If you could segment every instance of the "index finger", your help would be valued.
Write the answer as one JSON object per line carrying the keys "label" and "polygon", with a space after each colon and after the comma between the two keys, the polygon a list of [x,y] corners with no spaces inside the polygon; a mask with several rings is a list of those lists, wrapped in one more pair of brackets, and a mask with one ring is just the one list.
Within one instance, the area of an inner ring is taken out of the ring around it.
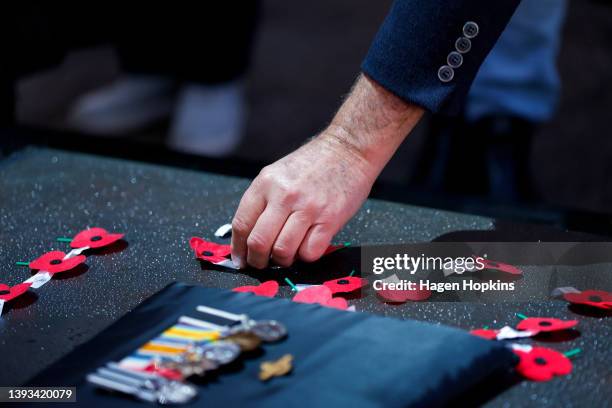
{"label": "index finger", "polygon": [[232,221],[231,254],[232,261],[238,268],[242,268],[246,266],[247,245],[247,239],[260,216],[266,207],[266,203],[264,197],[249,187],[242,197],[235,215]]}

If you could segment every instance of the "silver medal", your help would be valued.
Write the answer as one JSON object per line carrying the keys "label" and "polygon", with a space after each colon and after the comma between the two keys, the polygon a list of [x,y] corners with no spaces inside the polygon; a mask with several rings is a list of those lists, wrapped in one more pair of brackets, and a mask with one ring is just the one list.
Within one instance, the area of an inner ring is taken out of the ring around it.
{"label": "silver medal", "polygon": [[237,344],[227,341],[217,341],[215,342],[196,346],[193,350],[203,357],[220,365],[225,365],[235,360],[240,355],[241,349]]}
{"label": "silver medal", "polygon": [[287,335],[286,327],[277,321],[273,320],[261,320],[255,321],[249,325],[249,330],[260,338],[266,342],[272,342],[277,341],[283,338]]}
{"label": "silver medal", "polygon": [[100,367],[93,373],[87,374],[87,381],[99,387],[132,395],[144,401],[157,402],[162,405],[177,404],[187,403],[197,395],[197,390],[194,386],[178,381],[169,380],[151,373],[140,372],[126,369],[115,363],[109,363],[104,367]]}

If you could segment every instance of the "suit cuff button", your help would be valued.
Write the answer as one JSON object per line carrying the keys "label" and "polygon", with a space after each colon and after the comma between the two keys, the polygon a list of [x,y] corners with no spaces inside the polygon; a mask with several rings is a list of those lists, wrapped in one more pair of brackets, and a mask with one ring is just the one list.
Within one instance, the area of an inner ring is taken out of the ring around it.
{"label": "suit cuff button", "polygon": [[458,52],[462,54],[469,52],[471,49],[471,42],[468,38],[462,37],[461,37],[457,39],[455,43],[455,47]]}
{"label": "suit cuff button", "polygon": [[474,38],[478,35],[479,31],[479,27],[475,22],[469,21],[468,23],[467,21],[463,27],[463,34],[466,38],[470,39]]}
{"label": "suit cuff button", "polygon": [[446,65],[439,67],[438,73],[438,77],[441,82],[446,83],[451,82],[454,77],[454,71],[450,66]]}
{"label": "suit cuff button", "polygon": [[450,67],[455,69],[460,67],[463,63],[463,55],[458,52],[454,51],[450,53],[449,53],[447,57],[447,63]]}

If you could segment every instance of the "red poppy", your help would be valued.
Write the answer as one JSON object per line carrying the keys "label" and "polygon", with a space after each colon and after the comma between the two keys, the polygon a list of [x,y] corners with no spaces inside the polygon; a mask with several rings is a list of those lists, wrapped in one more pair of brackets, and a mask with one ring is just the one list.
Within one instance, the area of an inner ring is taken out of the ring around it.
{"label": "red poppy", "polygon": [[542,332],[549,332],[561,330],[565,330],[573,327],[578,324],[578,320],[562,320],[554,318],[534,318],[532,317],[524,319],[517,325],[517,329],[531,332],[535,334]]}
{"label": "red poppy", "polygon": [[21,295],[27,291],[30,287],[32,283],[21,283],[11,287],[5,284],[0,284],[0,301],[9,301]]}
{"label": "red poppy", "polygon": [[96,227],[87,229],[80,232],[74,237],[70,244],[71,248],[81,248],[85,247],[96,248],[107,246],[119,240],[124,237],[124,234],[118,233],[109,233],[106,229]]}
{"label": "red poppy", "polygon": [[277,293],[279,288],[279,284],[275,281],[271,280],[262,283],[256,286],[243,286],[237,287],[232,290],[235,292],[250,292],[256,294],[254,295],[269,297],[274,297]]}
{"label": "red poppy", "polygon": [[331,290],[333,294],[338,293],[346,293],[354,291],[363,287],[368,284],[368,280],[358,277],[349,276],[341,278],[327,281],[322,284],[326,286]]}
{"label": "red poppy", "polygon": [[499,332],[498,330],[486,329],[475,329],[470,331],[470,334],[490,340],[494,340],[497,339],[497,335]]}
{"label": "red poppy", "polygon": [[231,246],[226,244],[218,244],[206,241],[198,237],[192,237],[190,240],[190,246],[194,251],[197,258],[214,263],[225,261],[231,253]]}
{"label": "red poppy", "polygon": [[63,258],[67,255],[61,251],[50,251],[35,260],[30,262],[29,266],[31,269],[47,271],[52,274],[68,271],[85,262],[86,258],[84,255],[79,255],[66,259]]}
{"label": "red poppy", "polygon": [[572,372],[572,364],[570,360],[561,353],[551,349],[542,347],[533,347],[529,352],[516,349],[512,350],[521,358],[516,368],[517,372],[526,378],[535,381],[547,381],[551,379],[556,375],[566,375]]}
{"label": "red poppy", "polygon": [[580,304],[594,307],[604,309],[612,309],[612,293],[604,291],[598,290],[586,290],[579,293],[566,293],[562,296],[569,302],[573,304]]}
{"label": "red poppy", "polygon": [[485,258],[479,257],[481,261],[484,265],[484,269],[492,269],[501,271],[507,273],[517,275],[521,275],[522,271],[518,268],[514,266],[507,264],[495,261],[490,260]]}

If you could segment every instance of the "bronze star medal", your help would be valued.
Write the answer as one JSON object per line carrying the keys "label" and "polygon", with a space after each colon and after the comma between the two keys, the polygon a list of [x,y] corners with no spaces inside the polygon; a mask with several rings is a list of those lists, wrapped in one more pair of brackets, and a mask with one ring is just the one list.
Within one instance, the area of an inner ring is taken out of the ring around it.
{"label": "bronze star medal", "polygon": [[275,361],[269,361],[261,363],[260,368],[259,379],[262,381],[266,381],[273,377],[283,376],[291,372],[292,368],[292,363],[293,357],[291,354],[287,354]]}

